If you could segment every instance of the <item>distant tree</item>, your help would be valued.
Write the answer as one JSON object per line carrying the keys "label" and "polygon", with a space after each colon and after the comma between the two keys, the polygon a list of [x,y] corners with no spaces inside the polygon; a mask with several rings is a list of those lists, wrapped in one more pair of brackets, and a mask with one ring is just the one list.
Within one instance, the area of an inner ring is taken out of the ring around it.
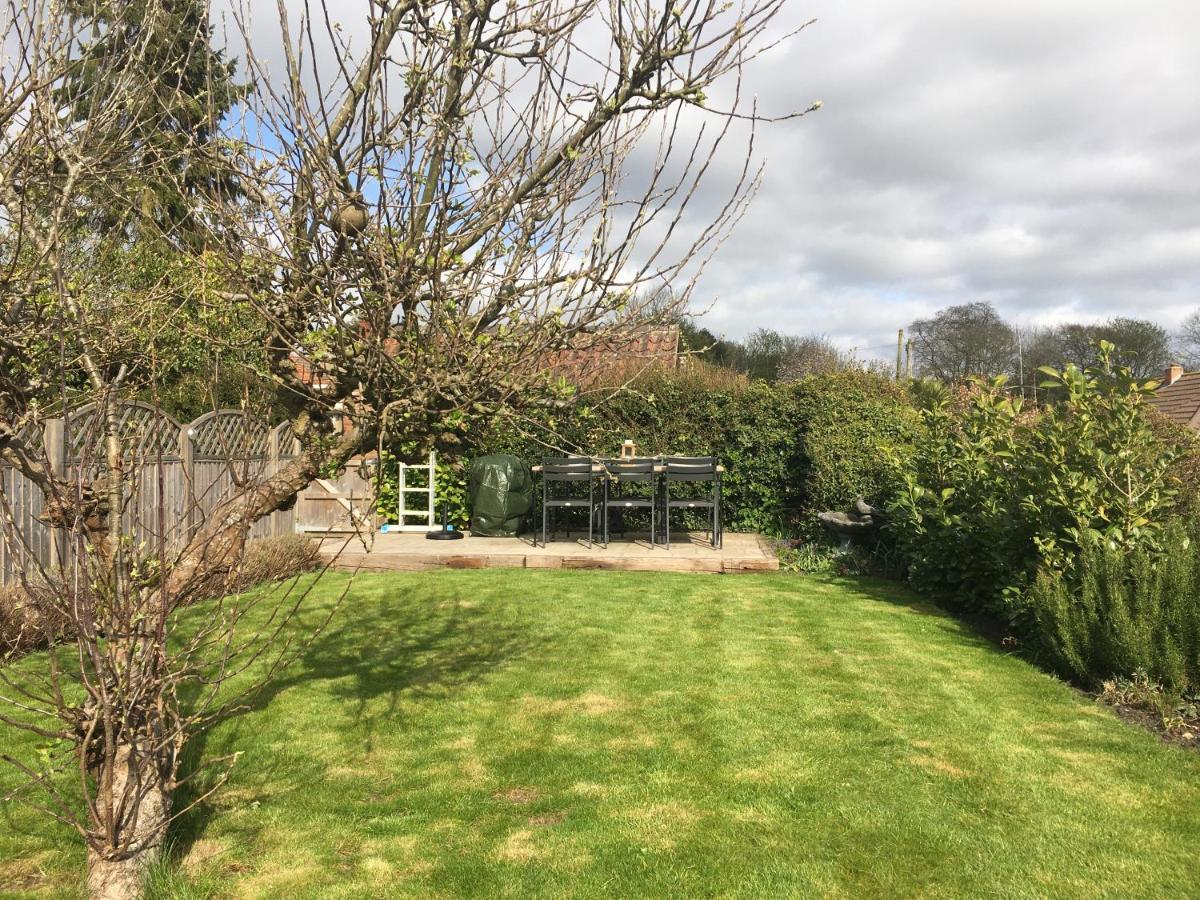
{"label": "distant tree", "polygon": [[[138,190],[138,203],[113,198],[102,183],[89,193],[84,221],[88,230],[107,232],[120,227],[132,238],[164,237],[173,244],[194,249],[211,235],[195,221],[197,194],[237,199],[242,193],[229,154],[233,147],[220,133],[221,122],[248,90],[235,82],[235,64],[211,45],[212,29],[206,0],[68,0],[64,7],[79,29],[82,38],[76,60],[55,94],[73,125],[87,123],[96,130],[97,110],[103,106],[110,145],[108,163],[124,183],[122,191]],[[120,98],[120,114],[111,114],[114,98]]]}
{"label": "distant tree", "polygon": [[793,340],[778,370],[777,377],[779,381],[793,381],[812,375],[827,374],[856,366],[853,359],[838,349],[826,335],[810,335]]}
{"label": "distant tree", "polygon": [[792,348],[794,339],[772,329],[759,328],[750,334],[744,342],[744,358],[742,364],[749,377],[773,382],[777,380],[780,367]]}
{"label": "distant tree", "polygon": [[990,303],[977,302],[948,307],[939,311],[933,318],[915,321],[910,327],[917,366],[921,375],[952,382],[961,381],[973,375],[986,376],[1009,373],[1014,365],[1016,353],[1016,331],[1002,319]]}
{"label": "distant tree", "polygon": [[1104,322],[1092,324],[1068,323],[1034,332],[1032,340],[1026,339],[1023,356],[1026,380],[1035,377],[1029,374],[1040,366],[1063,368],[1072,363],[1082,369],[1099,364],[1101,356],[1100,345],[1103,340],[1113,344],[1122,365],[1129,368],[1134,377],[1145,379],[1159,374],[1171,360],[1170,338],[1166,330],[1155,323],[1145,320],[1117,317]]}
{"label": "distant tree", "polygon": [[1169,334],[1163,327],[1151,321],[1121,317],[1115,317],[1095,328],[1096,337],[1093,343],[1094,350],[1087,364],[1098,365],[1101,361],[1100,343],[1105,340],[1114,345],[1121,364],[1128,367],[1134,377],[1145,379],[1158,376],[1171,361],[1172,355]]}
{"label": "distant tree", "polygon": [[1190,314],[1184,321],[1175,339],[1174,354],[1179,362],[1189,369],[1195,369],[1200,368],[1200,309]]}
{"label": "distant tree", "polygon": [[715,334],[709,329],[697,326],[693,320],[683,316],[679,321],[681,350],[714,365],[741,371],[744,358],[744,349],[739,342],[725,339]]}

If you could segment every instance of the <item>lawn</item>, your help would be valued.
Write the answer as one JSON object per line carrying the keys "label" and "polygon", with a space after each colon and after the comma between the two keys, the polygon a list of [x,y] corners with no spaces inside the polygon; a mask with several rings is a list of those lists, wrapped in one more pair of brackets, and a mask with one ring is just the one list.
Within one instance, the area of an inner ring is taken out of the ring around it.
{"label": "lawn", "polygon": [[[168,865],[154,877],[156,896],[419,897],[490,896],[1180,896],[1194,892],[1200,846],[1200,755],[1166,746],[1078,693],[996,648],[891,583],[773,575],[728,577],[623,573],[492,570],[360,576],[330,631],[248,711],[211,732],[194,750],[213,755],[242,751],[227,789],[181,821]],[[66,895],[76,892],[83,856],[67,831],[11,807],[0,817],[0,884]],[[332,575],[317,588],[318,603],[329,603],[345,582]]]}

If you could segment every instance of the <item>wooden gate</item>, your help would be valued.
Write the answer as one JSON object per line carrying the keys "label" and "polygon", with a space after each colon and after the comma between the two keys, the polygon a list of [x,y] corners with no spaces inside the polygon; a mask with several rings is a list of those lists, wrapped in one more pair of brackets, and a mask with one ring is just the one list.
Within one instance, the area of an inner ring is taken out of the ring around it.
{"label": "wooden gate", "polygon": [[363,471],[363,459],[350,460],[343,472],[334,478],[318,478],[298,495],[295,511],[296,530],[300,532],[373,532],[376,528],[377,517],[374,510],[374,480]]}

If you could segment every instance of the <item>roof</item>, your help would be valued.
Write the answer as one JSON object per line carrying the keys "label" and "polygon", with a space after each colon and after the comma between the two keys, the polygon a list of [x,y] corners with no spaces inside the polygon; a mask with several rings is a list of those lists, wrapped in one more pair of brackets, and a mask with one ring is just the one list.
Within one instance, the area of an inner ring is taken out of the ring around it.
{"label": "roof", "polygon": [[1200,376],[1200,372],[1189,372],[1183,374],[1170,384],[1162,384],[1149,400],[1150,404],[1169,419],[1186,426],[1200,427]]}
{"label": "roof", "polygon": [[678,366],[679,326],[673,324],[662,326],[632,326],[611,328],[575,336],[571,346],[552,355],[548,366],[554,371],[579,382],[592,382],[603,377],[616,376],[627,377],[655,366],[672,370]]}
{"label": "roof", "polygon": [[[627,378],[651,368],[676,369],[678,365],[680,336],[678,324],[661,326],[620,326],[574,335],[571,346],[550,355],[546,361],[547,368],[577,383],[592,383],[605,378]],[[332,380],[317,370],[308,359],[293,350],[289,355],[301,381],[322,391],[333,386]],[[390,338],[385,341],[385,352],[395,353],[399,341]]]}

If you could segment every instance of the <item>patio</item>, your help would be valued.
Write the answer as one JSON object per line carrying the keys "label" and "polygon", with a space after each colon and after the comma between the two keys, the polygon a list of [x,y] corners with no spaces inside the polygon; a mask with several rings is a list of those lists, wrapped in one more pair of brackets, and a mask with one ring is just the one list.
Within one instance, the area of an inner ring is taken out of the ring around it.
{"label": "patio", "polygon": [[705,533],[673,535],[670,551],[660,545],[652,548],[643,535],[641,540],[613,540],[606,549],[598,542],[590,549],[584,541],[565,539],[551,542],[548,547],[534,544],[531,536],[511,537],[485,537],[466,535],[461,541],[427,541],[423,534],[394,532],[360,536],[344,535],[320,538],[322,557],[334,560],[334,568],[355,571],[416,571],[441,567],[463,569],[502,568],[587,569],[728,574],[773,571],[779,568],[778,559],[766,539],[759,535],[726,533],[722,549],[713,549]]}

